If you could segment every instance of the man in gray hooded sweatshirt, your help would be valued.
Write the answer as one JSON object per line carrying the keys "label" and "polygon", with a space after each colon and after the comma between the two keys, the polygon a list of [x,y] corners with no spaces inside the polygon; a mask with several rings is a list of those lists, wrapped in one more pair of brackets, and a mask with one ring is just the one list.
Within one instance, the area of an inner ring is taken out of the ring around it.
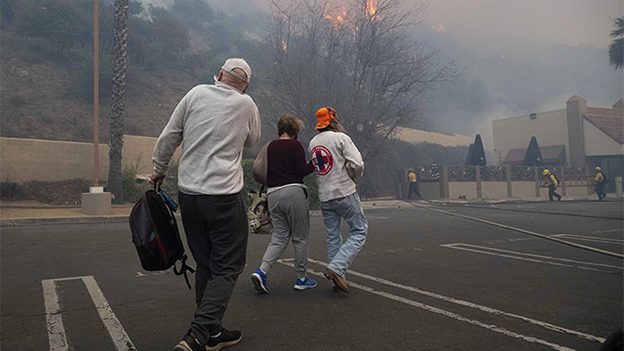
{"label": "man in gray hooded sweatshirt", "polygon": [[239,331],[228,331],[220,325],[237,279],[245,265],[248,232],[248,220],[242,191],[243,185],[243,172],[241,164],[243,148],[253,146],[260,139],[260,121],[258,109],[251,97],[245,94],[251,77],[251,69],[243,59],[233,58],[227,60],[221,68],[214,85],[199,85],[190,90],[179,103],[156,143],[152,157],[153,169],[152,182],[162,183],[175,150],[181,144],[182,150],[178,172],[179,201],[188,245],[197,264],[196,281],[196,298],[197,308],[190,329],[173,350],[184,351],[216,350],[238,343],[242,337]]}

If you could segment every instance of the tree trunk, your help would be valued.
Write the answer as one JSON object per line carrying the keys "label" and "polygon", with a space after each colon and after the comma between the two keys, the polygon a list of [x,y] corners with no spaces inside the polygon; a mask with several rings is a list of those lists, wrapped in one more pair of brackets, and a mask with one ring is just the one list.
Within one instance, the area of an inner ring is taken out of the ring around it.
{"label": "tree trunk", "polygon": [[126,65],[127,31],[128,13],[128,0],[115,0],[114,50],[114,58],[113,77],[109,146],[110,144],[109,161],[108,189],[114,196],[113,203],[118,204],[124,204],[123,193],[123,188],[121,175],[122,171],[123,129],[124,125],[124,113],[125,107],[124,103],[125,87]]}

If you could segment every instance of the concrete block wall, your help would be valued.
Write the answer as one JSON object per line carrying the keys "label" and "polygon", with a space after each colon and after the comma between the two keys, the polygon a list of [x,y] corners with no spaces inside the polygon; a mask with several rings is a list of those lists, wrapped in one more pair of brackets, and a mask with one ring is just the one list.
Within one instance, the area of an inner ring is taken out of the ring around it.
{"label": "concrete block wall", "polygon": [[[85,143],[1,137],[0,142],[0,180],[21,183],[28,181],[56,181],[79,178],[84,179],[93,179],[93,164],[94,144]],[[108,178],[108,146],[104,144],[99,144],[99,179],[103,180]]]}
{"label": "concrete block wall", "polygon": [[[536,198],[536,184],[535,180],[529,181],[487,181],[481,181],[481,194],[479,197],[477,181],[447,181],[442,173],[440,178],[442,182],[447,182],[442,187],[440,182],[419,182],[420,192],[424,199],[438,199],[442,198],[457,199],[464,196],[468,199],[475,199],[479,198],[488,199],[502,199],[509,198],[508,189],[510,189],[512,198]],[[593,185],[588,186],[566,186],[565,191],[565,197],[584,197],[593,193]],[[403,190],[401,194],[397,194],[398,198],[407,199],[407,191],[409,184],[404,176],[399,188]],[[538,187],[538,198],[548,199],[548,187]],[[442,196],[442,188],[448,187],[448,196]],[[560,187],[556,190],[560,194],[564,195],[564,189]]]}
{"label": "concrete block wall", "polygon": [[[77,178],[86,179],[92,179],[94,163],[93,157],[94,149],[93,143],[58,141],[0,137],[0,180],[21,183],[28,181],[58,181]],[[122,166],[138,167],[138,174],[151,174],[151,155],[157,138],[149,137],[125,135],[122,159]],[[109,158],[109,147],[105,144],[99,144],[99,181],[106,182],[108,176]],[[173,158],[173,162],[177,163],[182,152],[179,147]]]}

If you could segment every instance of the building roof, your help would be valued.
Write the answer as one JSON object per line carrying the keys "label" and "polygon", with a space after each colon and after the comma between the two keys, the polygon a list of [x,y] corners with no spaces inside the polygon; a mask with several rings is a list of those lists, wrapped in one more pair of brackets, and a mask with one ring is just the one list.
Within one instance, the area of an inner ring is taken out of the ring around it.
{"label": "building roof", "polygon": [[586,112],[583,117],[603,132],[620,144],[624,144],[624,110],[618,109],[594,108],[588,107]]}
{"label": "building roof", "polygon": [[472,143],[474,139],[470,137],[458,134],[448,135],[433,132],[401,127],[395,127],[396,134],[392,137],[406,142],[415,144],[420,143],[429,143],[452,147],[457,146],[468,146]]}
{"label": "building roof", "polygon": [[[565,149],[565,145],[555,145],[551,146],[540,146],[539,148],[542,155],[542,160],[543,164],[550,165],[554,165],[565,164],[566,160]],[[504,164],[515,165],[522,165],[528,148],[522,148],[520,149],[513,149],[509,150],[503,162]]]}
{"label": "building roof", "polygon": [[576,95],[574,95],[566,102],[577,101],[586,101],[585,99],[580,96],[575,94]]}

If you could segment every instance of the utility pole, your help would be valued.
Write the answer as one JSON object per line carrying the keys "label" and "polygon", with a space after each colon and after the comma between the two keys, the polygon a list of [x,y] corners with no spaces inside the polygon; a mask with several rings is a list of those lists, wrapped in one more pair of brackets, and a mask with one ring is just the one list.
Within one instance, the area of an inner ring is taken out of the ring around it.
{"label": "utility pole", "polygon": [[94,187],[99,187],[99,0],[94,0],[94,168],[93,175]]}
{"label": "utility pole", "polygon": [[106,215],[111,213],[111,194],[108,192],[103,192],[103,188],[99,186],[99,0],[94,0],[94,91],[94,157],[93,184],[88,193],[82,193],[82,213],[90,215]]}

